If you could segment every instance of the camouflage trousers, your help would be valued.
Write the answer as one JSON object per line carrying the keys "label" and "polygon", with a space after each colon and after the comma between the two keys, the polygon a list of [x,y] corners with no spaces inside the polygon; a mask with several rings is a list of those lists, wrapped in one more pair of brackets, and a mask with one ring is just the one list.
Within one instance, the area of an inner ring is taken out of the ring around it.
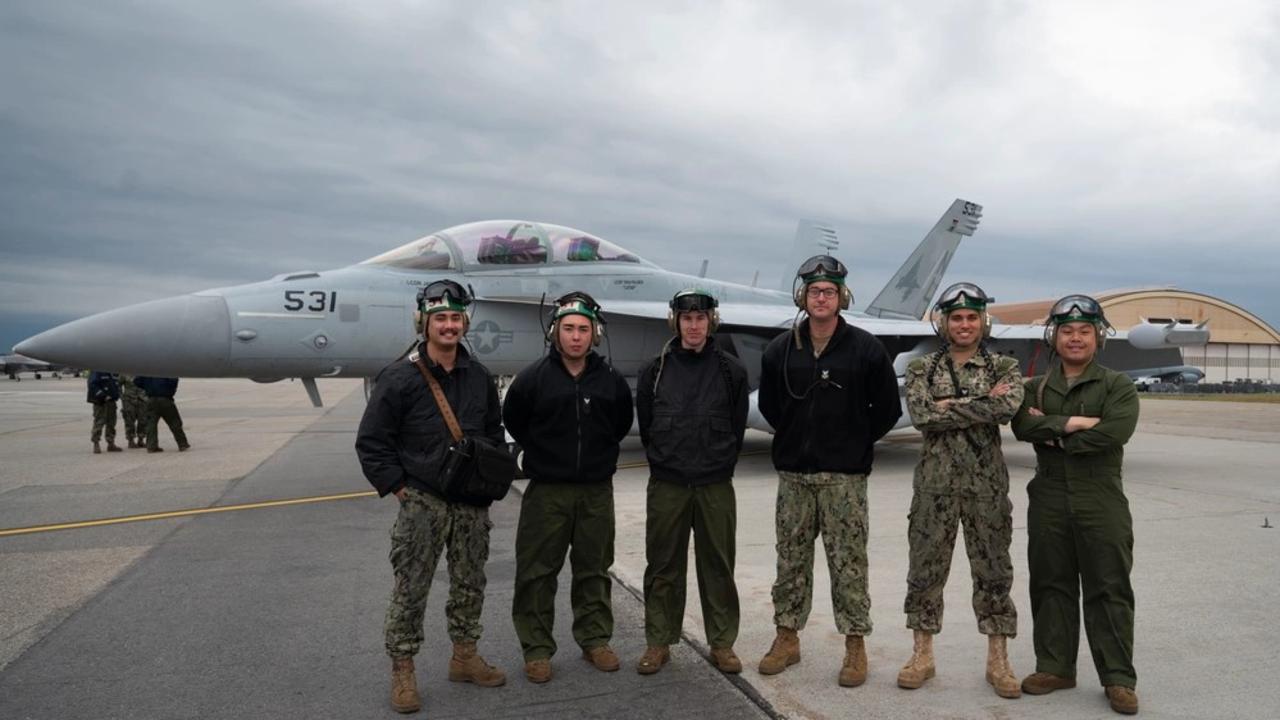
{"label": "camouflage trousers", "polygon": [[121,414],[123,418],[124,432],[127,439],[144,442],[146,438],[146,395],[138,396],[127,392],[122,393],[121,408]]}
{"label": "camouflage trousers", "polygon": [[406,495],[391,533],[390,559],[394,575],[394,585],[384,625],[386,651],[390,657],[409,657],[417,654],[424,639],[423,620],[430,586],[441,554],[447,550],[447,564],[450,581],[449,597],[445,607],[449,636],[454,643],[479,640],[482,629],[480,621],[486,584],[485,565],[488,558],[491,523],[487,508],[452,503],[414,488],[406,488]]}
{"label": "camouflage trousers", "polygon": [[813,586],[814,542],[820,533],[826,553],[836,627],[841,634],[865,636],[871,634],[870,601],[867,586],[868,563],[866,546],[868,531],[866,475],[825,472],[808,474],[779,472],[776,518],[777,579],[772,589],[775,625],[799,630],[805,626],[811,609]]}
{"label": "camouflage trousers", "polygon": [[113,443],[116,436],[117,404],[114,400],[93,403],[93,422],[91,434],[91,441],[96,443],[100,440],[105,430],[105,436],[108,443]]}
{"label": "camouflage trousers", "polygon": [[937,494],[917,490],[914,494],[909,517],[909,568],[904,606],[908,628],[933,633],[941,632],[944,606],[944,588],[948,578],[958,527],[962,524],[972,580],[972,603],[980,634],[1016,636],[1017,611],[1009,595],[1014,575],[1009,552],[1012,534],[1011,502],[1007,495],[980,497]]}

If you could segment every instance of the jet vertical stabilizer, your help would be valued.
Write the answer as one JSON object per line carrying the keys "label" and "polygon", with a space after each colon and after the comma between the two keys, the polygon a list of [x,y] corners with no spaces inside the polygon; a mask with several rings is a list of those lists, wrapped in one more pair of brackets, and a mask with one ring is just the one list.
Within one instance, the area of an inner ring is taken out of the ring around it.
{"label": "jet vertical stabilizer", "polygon": [[808,258],[820,254],[834,255],[838,254],[839,241],[836,236],[836,231],[824,223],[806,220],[801,220],[798,225],[792,247],[782,267],[782,274],[777,287],[789,295],[792,293],[796,270]]}
{"label": "jet vertical stabilizer", "polygon": [[972,236],[976,230],[982,214],[982,206],[961,199],[957,199],[867,308],[865,312],[874,317],[918,320],[923,318],[960,241],[961,236]]}

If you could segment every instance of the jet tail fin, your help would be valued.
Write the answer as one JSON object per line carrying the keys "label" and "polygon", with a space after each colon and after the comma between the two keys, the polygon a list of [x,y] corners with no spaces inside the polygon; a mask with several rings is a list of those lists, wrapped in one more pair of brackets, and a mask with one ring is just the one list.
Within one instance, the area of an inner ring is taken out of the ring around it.
{"label": "jet tail fin", "polygon": [[782,273],[777,287],[789,295],[792,293],[796,270],[805,259],[821,254],[834,255],[838,252],[839,241],[836,236],[836,231],[825,223],[807,220],[800,220],[798,226],[792,247],[782,268]]}
{"label": "jet tail fin", "polygon": [[963,236],[972,236],[976,230],[982,215],[982,206],[957,198],[867,308],[867,314],[881,318],[921,319],[929,309],[934,294]]}

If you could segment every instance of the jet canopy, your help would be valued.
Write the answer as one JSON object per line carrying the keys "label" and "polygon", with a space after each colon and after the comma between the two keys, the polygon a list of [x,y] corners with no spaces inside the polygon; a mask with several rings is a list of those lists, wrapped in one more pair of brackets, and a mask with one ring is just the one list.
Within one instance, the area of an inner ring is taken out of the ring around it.
{"label": "jet canopy", "polygon": [[576,229],[557,225],[517,221],[483,221],[448,228],[367,260],[361,264],[383,265],[406,269],[445,271],[496,269],[508,266],[535,266],[609,262],[621,262],[652,266],[647,261],[608,241]]}

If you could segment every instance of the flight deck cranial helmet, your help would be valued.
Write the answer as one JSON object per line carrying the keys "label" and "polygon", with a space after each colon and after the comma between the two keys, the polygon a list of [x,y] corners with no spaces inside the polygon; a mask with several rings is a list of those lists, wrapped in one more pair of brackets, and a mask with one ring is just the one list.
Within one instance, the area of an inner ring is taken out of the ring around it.
{"label": "flight deck cranial helmet", "polygon": [[846,310],[852,305],[853,295],[846,283],[847,269],[841,261],[829,255],[818,255],[805,260],[799,267],[793,287],[793,299],[796,306],[801,309],[806,309],[805,297],[810,284],[822,281],[831,282],[838,286],[840,310]]}
{"label": "flight deck cranial helmet", "polygon": [[599,304],[587,292],[573,291],[562,296],[556,300],[546,330],[546,338],[548,342],[554,342],[556,327],[559,319],[567,315],[576,314],[585,316],[590,320],[592,327],[592,346],[598,346],[603,338],[604,332],[604,321]]}
{"label": "flight deck cranial helmet", "polygon": [[944,342],[948,341],[947,316],[953,311],[961,309],[972,309],[979,313],[982,326],[982,336],[984,340],[990,337],[992,329],[992,321],[987,309],[988,304],[994,302],[995,298],[989,296],[976,284],[965,282],[952,284],[943,291],[934,306],[934,312],[931,319],[939,339]]}
{"label": "flight deck cranial helmet", "polygon": [[1094,325],[1098,336],[1098,349],[1104,346],[1107,332],[1113,328],[1107,319],[1099,302],[1090,296],[1079,294],[1064,296],[1052,306],[1046,321],[1044,340],[1051,350],[1056,349],[1056,334],[1059,326],[1073,322],[1086,322]]}
{"label": "flight deck cranial helmet", "polygon": [[463,313],[463,334],[468,330],[470,318],[466,311],[472,302],[472,297],[462,285],[452,280],[438,280],[430,283],[418,291],[416,298],[415,325],[421,331],[427,316],[436,312],[451,311]]}
{"label": "flight deck cranial helmet", "polygon": [[669,301],[668,325],[672,333],[679,335],[679,314],[683,312],[700,311],[708,314],[708,334],[714,334],[718,328],[720,321],[718,310],[718,300],[706,290],[691,288],[679,292]]}

